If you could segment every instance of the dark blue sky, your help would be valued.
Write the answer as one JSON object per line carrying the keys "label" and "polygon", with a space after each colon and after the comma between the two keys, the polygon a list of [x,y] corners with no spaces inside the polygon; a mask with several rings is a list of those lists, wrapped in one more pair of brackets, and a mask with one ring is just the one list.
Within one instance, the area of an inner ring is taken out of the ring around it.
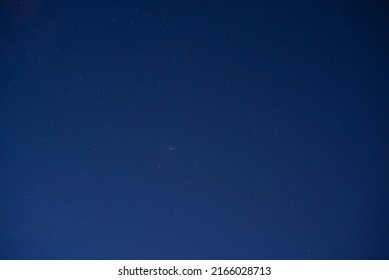
{"label": "dark blue sky", "polygon": [[389,259],[389,254],[389,51],[389,7],[382,1],[139,1],[110,0],[76,1],[2,0],[0,8],[0,259]]}

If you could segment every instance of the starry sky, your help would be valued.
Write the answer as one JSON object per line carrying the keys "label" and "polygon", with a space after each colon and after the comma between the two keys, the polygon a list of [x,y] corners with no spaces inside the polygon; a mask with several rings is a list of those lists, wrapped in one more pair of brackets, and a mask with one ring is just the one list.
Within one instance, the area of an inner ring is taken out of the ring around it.
{"label": "starry sky", "polygon": [[385,1],[280,1],[260,0],[256,1],[216,0],[205,1],[141,0],[74,0],[60,1],[22,0],[1,0],[0,8],[0,259],[389,259],[389,8]]}

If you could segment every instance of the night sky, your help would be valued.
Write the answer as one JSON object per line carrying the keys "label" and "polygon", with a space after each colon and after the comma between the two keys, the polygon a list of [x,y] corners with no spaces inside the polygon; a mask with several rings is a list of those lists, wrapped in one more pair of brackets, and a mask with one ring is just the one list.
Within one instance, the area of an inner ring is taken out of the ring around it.
{"label": "night sky", "polygon": [[1,0],[0,6],[0,259],[389,259],[389,8],[385,1],[256,1],[78,0],[56,1],[22,0]]}

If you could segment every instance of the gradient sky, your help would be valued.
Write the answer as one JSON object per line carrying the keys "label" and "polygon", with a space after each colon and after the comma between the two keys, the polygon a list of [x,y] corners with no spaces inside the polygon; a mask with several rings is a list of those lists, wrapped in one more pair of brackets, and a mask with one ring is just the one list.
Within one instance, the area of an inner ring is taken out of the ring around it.
{"label": "gradient sky", "polygon": [[19,1],[1,0],[0,8],[0,259],[389,259],[389,8],[385,1],[246,1],[84,0],[50,1],[28,0]]}

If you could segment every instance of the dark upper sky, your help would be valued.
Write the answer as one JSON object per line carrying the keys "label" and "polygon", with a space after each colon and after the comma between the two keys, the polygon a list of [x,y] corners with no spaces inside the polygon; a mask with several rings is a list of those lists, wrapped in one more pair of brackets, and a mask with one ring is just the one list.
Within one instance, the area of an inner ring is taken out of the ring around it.
{"label": "dark upper sky", "polygon": [[152,1],[104,0],[78,1],[1,0],[0,8],[0,258],[5,259],[389,259],[389,145],[389,8],[383,1]]}

